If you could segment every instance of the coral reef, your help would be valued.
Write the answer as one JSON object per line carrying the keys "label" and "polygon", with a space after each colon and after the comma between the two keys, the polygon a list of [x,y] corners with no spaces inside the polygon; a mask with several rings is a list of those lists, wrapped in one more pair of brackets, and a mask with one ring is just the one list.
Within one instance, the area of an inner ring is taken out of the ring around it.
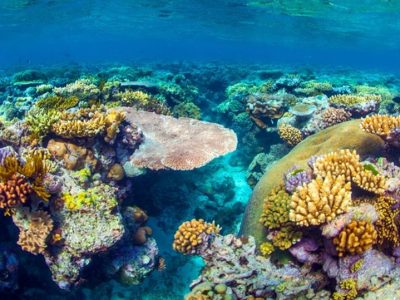
{"label": "coral reef", "polygon": [[303,138],[302,134],[300,130],[292,126],[287,124],[284,124],[278,127],[278,133],[281,139],[291,146],[295,146],[303,140]]}

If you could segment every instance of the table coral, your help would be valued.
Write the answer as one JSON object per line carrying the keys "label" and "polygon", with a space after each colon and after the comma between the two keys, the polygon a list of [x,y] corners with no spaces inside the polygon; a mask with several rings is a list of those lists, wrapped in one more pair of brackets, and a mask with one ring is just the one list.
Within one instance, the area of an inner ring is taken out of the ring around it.
{"label": "table coral", "polygon": [[202,166],[209,162],[215,158],[226,154],[235,150],[237,145],[237,138],[234,132],[219,125],[187,118],[183,118],[177,119],[169,116],[165,116],[143,111],[139,111],[129,108],[122,108],[122,111],[126,112],[126,121],[139,127],[143,131],[144,140],[136,151],[132,155],[130,159],[135,166],[143,168],[147,168],[155,170],[165,169],[180,170],[192,170]]}
{"label": "table coral", "polygon": [[201,219],[198,220],[194,219],[193,220],[185,222],[179,226],[177,231],[174,236],[173,249],[184,254],[198,254],[205,249],[202,248],[209,246],[208,245],[211,237],[216,234],[220,232],[221,228],[213,222],[214,223],[208,223]]}
{"label": "table coral", "polygon": [[282,124],[278,129],[278,133],[281,139],[291,146],[295,146],[303,140],[303,138],[302,134],[300,130],[288,124]]}
{"label": "table coral", "polygon": [[292,196],[289,215],[290,220],[298,225],[302,226],[319,225],[332,220],[338,215],[344,213],[348,210],[351,203],[351,187],[349,182],[346,182],[343,175],[333,177],[329,174],[324,178],[319,176],[309,183],[298,188]]}
{"label": "table coral", "polygon": [[368,222],[364,221],[353,221],[345,226],[340,233],[339,236],[334,238],[333,241],[336,247],[339,256],[342,256],[347,253],[352,255],[356,254],[360,254],[364,252],[370,248],[376,243],[377,239],[377,232],[372,224]]}
{"label": "table coral", "polygon": [[18,242],[22,249],[36,255],[37,254],[43,254],[47,247],[47,239],[49,235],[53,228],[53,221],[48,213],[44,211],[37,211],[30,213],[18,213],[15,215],[13,217],[15,223],[20,230]]}
{"label": "table coral", "polygon": [[269,229],[273,229],[281,227],[289,222],[289,213],[291,197],[288,193],[286,193],[282,186],[281,188],[274,189],[268,197],[264,200],[264,204],[263,211],[261,216],[260,221],[263,225]]}

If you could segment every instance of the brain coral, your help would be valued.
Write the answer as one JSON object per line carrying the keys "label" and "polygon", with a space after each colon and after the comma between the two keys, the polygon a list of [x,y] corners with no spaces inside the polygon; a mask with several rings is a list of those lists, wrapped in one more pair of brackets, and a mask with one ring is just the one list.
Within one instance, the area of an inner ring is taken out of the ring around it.
{"label": "brain coral", "polygon": [[221,228],[213,222],[214,223],[208,223],[201,219],[198,220],[194,219],[193,220],[185,222],[179,226],[177,231],[174,236],[173,248],[177,251],[186,254],[199,254],[203,247],[207,247],[211,235],[220,233]]}
{"label": "brain coral", "polygon": [[226,154],[235,150],[237,145],[237,138],[234,132],[219,125],[187,118],[176,118],[143,111],[137,111],[131,108],[122,108],[126,113],[126,120],[133,125],[137,126],[142,130],[144,137],[144,141],[131,157],[131,161],[135,166],[145,168],[156,170],[162,169],[185,170],[191,170],[203,166],[215,158]]}
{"label": "brain coral", "polygon": [[377,232],[372,224],[368,222],[364,221],[353,221],[344,227],[338,236],[332,240],[335,245],[339,256],[342,256],[347,253],[352,255],[355,254],[360,254],[371,248],[375,244],[377,240]]}
{"label": "brain coral", "polygon": [[324,179],[319,176],[313,181],[298,188],[292,196],[289,215],[290,220],[298,225],[302,226],[319,225],[330,221],[340,214],[344,213],[348,210],[351,203],[351,186],[349,182],[346,183],[344,176],[342,175],[333,178],[329,173]]}

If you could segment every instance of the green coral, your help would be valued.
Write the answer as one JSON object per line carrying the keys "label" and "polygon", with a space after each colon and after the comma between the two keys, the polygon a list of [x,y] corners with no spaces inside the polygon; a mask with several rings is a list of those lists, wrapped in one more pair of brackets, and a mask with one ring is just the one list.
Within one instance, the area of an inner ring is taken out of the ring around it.
{"label": "green coral", "polygon": [[289,249],[289,248],[300,240],[302,236],[302,232],[296,229],[295,227],[291,226],[285,226],[287,227],[283,227],[273,235],[272,241],[273,245],[281,250],[285,250]]}
{"label": "green coral", "polygon": [[79,98],[75,96],[68,97],[56,96],[51,96],[40,99],[35,103],[36,107],[46,110],[65,110],[71,108],[75,106],[79,103]]}
{"label": "green coral", "polygon": [[268,257],[273,253],[275,249],[274,245],[270,242],[263,242],[259,247],[260,252],[262,256],[267,257]]}
{"label": "green coral", "polygon": [[364,260],[362,259],[357,260],[353,265],[352,265],[350,270],[351,270],[352,273],[354,273],[358,271],[363,265],[364,264]]}
{"label": "green coral", "polygon": [[86,190],[82,190],[77,193],[73,194],[69,193],[64,193],[62,197],[65,206],[68,210],[73,211],[80,210],[86,208],[97,208],[99,209],[105,206],[110,209],[117,206],[117,200],[113,197],[105,196],[104,190],[103,192],[100,187],[93,187],[95,188],[90,188]]}
{"label": "green coral", "polygon": [[371,171],[375,176],[379,175],[379,171],[377,170],[376,166],[370,163],[367,163],[363,165],[363,169],[366,171]]}
{"label": "green coral", "polygon": [[38,138],[42,138],[46,136],[50,131],[53,124],[57,122],[60,118],[60,113],[55,110],[47,110],[39,108],[33,108],[28,112],[26,116],[25,121],[28,126],[30,131],[34,137]]}
{"label": "green coral", "polygon": [[179,104],[174,107],[173,112],[176,117],[186,117],[190,118],[199,119],[201,118],[201,111],[199,107],[192,102],[184,102]]}
{"label": "green coral", "polygon": [[264,201],[264,206],[260,221],[263,225],[269,229],[273,229],[278,228],[288,223],[289,223],[289,214],[291,197],[284,189],[282,185],[276,189],[272,190],[270,194]]}
{"label": "green coral", "polygon": [[83,169],[73,172],[72,175],[75,179],[77,179],[80,184],[84,184],[90,181],[92,174],[90,168],[83,168]]}
{"label": "green coral", "polygon": [[354,279],[350,278],[342,280],[339,284],[339,287],[344,290],[346,290],[346,292],[336,292],[332,295],[332,299],[335,300],[352,300],[356,298],[358,293],[357,290],[357,283]]}

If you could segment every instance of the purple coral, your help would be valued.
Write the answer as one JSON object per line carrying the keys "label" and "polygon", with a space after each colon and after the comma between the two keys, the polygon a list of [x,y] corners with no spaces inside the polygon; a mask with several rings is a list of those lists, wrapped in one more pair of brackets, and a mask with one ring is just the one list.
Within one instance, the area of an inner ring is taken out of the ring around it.
{"label": "purple coral", "polygon": [[0,162],[1,166],[3,164],[5,159],[10,156],[16,155],[16,154],[15,150],[11,147],[9,146],[5,146],[7,147],[0,148]]}
{"label": "purple coral", "polygon": [[309,183],[312,179],[312,174],[310,170],[306,170],[298,169],[295,167],[291,169],[284,175],[285,188],[287,192],[292,193],[295,191],[298,186],[302,186],[305,183]]}
{"label": "purple coral", "polygon": [[289,249],[289,251],[299,262],[312,264],[321,262],[320,261],[320,257],[318,253],[312,253],[317,251],[319,247],[317,243],[314,239],[310,238],[304,238],[301,240]]}
{"label": "purple coral", "polygon": [[122,133],[122,143],[126,145],[128,148],[133,150],[137,149],[142,142],[144,138],[143,133],[137,126],[133,125],[125,125],[127,126],[123,126],[121,131]]}

